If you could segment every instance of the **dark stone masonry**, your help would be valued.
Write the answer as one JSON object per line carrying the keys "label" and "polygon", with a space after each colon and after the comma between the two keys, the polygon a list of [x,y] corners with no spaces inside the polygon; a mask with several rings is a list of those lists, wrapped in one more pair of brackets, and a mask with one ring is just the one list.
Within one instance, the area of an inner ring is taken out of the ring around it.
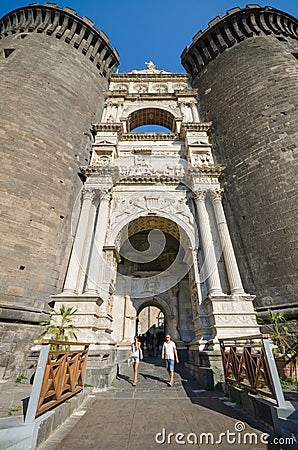
{"label": "dark stone masonry", "polygon": [[51,295],[61,290],[72,244],[71,225],[73,206],[82,184],[79,174],[79,167],[89,161],[90,139],[83,133],[88,131],[92,122],[100,119],[103,106],[103,91],[107,89],[109,77],[119,62],[116,50],[112,48],[103,32],[96,30],[89,19],[78,17],[75,11],[68,8],[59,9],[52,4],[43,6],[36,4],[13,11],[0,20],[0,50],[1,104],[0,129],[2,158],[1,171],[1,274],[0,315],[0,376],[8,377],[12,369],[16,372],[23,366],[25,353],[40,332],[38,324],[44,317]]}
{"label": "dark stone masonry", "polygon": [[298,38],[297,19],[283,12],[269,7],[249,6],[245,9],[235,8],[227,12],[226,17],[213,19],[206,31],[197,33],[191,45],[185,49],[182,55],[182,63],[191,76],[194,87],[198,89],[201,120],[213,122],[212,138],[214,154],[218,162],[226,166],[224,183],[225,193],[224,203],[235,250],[246,291],[256,295],[255,305],[260,313],[266,312],[267,308],[284,311],[288,317],[298,316],[297,295],[298,290],[297,277],[298,257],[297,232],[297,148],[298,98],[297,94],[298,80]]}

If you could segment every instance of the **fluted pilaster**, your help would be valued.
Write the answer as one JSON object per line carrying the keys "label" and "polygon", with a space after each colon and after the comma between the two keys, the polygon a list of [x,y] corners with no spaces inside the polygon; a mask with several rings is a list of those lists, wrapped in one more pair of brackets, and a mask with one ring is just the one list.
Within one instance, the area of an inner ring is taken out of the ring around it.
{"label": "fluted pilaster", "polygon": [[90,261],[89,266],[87,272],[87,280],[85,294],[91,295],[98,294],[100,286],[100,280],[103,269],[104,257],[103,259],[102,251],[108,225],[109,215],[109,206],[110,196],[108,192],[103,189],[100,193],[100,202],[98,210],[97,219],[95,228],[94,237],[92,243],[90,255]]}

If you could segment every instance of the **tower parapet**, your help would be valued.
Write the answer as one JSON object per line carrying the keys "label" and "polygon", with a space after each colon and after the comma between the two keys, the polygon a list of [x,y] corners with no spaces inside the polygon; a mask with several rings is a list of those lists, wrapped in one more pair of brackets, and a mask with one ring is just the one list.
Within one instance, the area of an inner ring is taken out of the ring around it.
{"label": "tower parapet", "polygon": [[248,6],[244,9],[237,7],[227,11],[226,16],[222,17],[218,16],[209,22],[207,30],[201,30],[193,37],[191,45],[184,50],[182,54],[182,63],[188,72],[194,77],[221,53],[238,43],[248,38],[256,37],[262,35],[269,35],[273,34],[281,41],[285,38],[290,37],[298,40],[298,27],[297,20],[287,13],[280,11],[268,6],[262,7],[254,4]]}
{"label": "tower parapet", "polygon": [[38,3],[33,3],[28,6],[21,8],[15,10],[3,17],[0,21],[0,40],[10,35],[23,34],[20,38],[25,38],[27,33],[43,33],[68,44],[76,49],[88,58],[101,72],[105,76],[109,76],[114,70],[120,61],[116,50],[110,45],[109,40],[103,31],[94,28],[94,23],[84,15],[83,19],[78,16],[76,11],[68,7],[59,8],[55,3],[45,3],[43,6]]}

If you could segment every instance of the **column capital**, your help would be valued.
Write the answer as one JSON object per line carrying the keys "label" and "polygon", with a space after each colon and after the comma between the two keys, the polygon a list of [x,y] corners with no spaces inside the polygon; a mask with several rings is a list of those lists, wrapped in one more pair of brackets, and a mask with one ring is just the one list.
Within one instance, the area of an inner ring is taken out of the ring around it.
{"label": "column capital", "polygon": [[91,200],[89,201],[93,202],[97,196],[97,193],[95,189],[94,188],[84,187],[82,192],[83,200]]}
{"label": "column capital", "polygon": [[192,194],[195,201],[197,200],[200,201],[205,201],[207,193],[207,189],[202,189],[204,188],[200,189],[193,190],[193,194]]}
{"label": "column capital", "polygon": [[96,192],[100,202],[101,201],[104,199],[109,200],[110,200],[111,195],[109,187],[101,187],[96,189]]}
{"label": "column capital", "polygon": [[209,190],[210,197],[212,201],[216,201],[217,200],[221,201],[223,196],[224,190],[220,188],[216,188],[216,189]]}
{"label": "column capital", "polygon": [[110,195],[111,195],[108,187],[93,188],[89,187],[84,187],[82,192],[83,200],[90,200],[92,203],[97,204],[101,202],[104,199],[110,200]]}

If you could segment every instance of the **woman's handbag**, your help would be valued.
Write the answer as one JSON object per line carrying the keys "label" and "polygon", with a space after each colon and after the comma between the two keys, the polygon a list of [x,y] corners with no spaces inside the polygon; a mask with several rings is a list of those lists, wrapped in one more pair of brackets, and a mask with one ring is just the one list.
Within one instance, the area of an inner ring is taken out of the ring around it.
{"label": "woman's handbag", "polygon": [[139,359],[140,361],[143,360],[143,353],[141,347],[139,350]]}

